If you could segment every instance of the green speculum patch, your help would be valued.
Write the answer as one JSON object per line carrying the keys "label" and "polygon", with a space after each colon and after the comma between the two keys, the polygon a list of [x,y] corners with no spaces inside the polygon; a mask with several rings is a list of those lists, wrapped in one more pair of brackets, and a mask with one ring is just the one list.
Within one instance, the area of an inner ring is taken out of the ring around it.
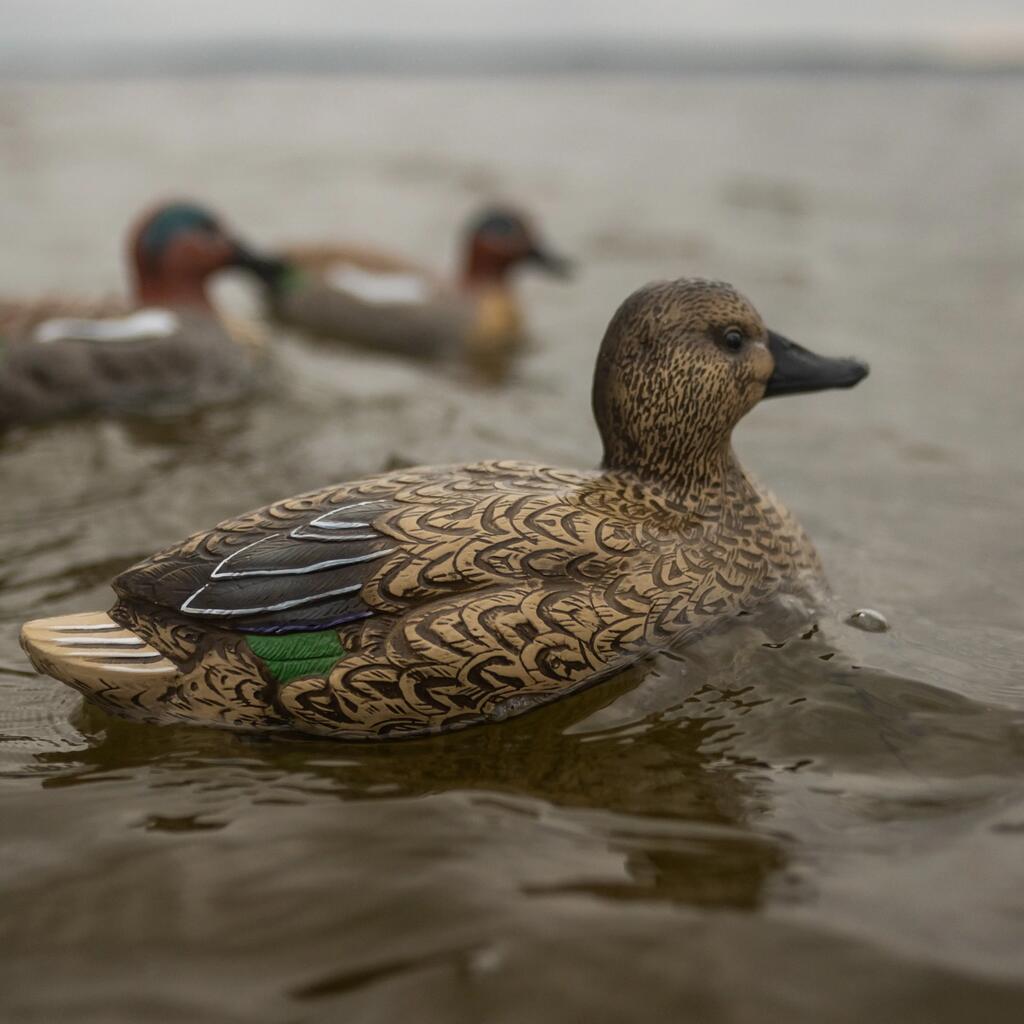
{"label": "green speculum patch", "polygon": [[324,675],[348,653],[339,640],[335,630],[325,630],[320,632],[298,633],[278,635],[247,634],[247,642],[254,655],[263,662],[271,675],[276,681],[283,684],[295,679],[313,675]]}

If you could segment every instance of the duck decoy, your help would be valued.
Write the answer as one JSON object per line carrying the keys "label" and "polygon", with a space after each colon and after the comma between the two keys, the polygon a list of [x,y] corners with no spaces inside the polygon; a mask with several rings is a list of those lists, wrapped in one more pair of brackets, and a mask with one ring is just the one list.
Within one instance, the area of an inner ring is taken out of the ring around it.
{"label": "duck decoy", "polygon": [[36,302],[0,302],[0,427],[84,414],[176,410],[237,397],[250,386],[262,338],[248,326],[217,315],[207,293],[207,280],[220,269],[236,267],[266,278],[280,269],[231,236],[211,213],[193,203],[173,202],[160,205],[140,218],[129,237],[129,260],[134,280],[134,302],[44,299]]}
{"label": "duck decoy", "polygon": [[570,262],[546,248],[525,216],[510,209],[491,208],[474,219],[465,234],[461,278],[451,283],[430,271],[393,256],[352,247],[316,246],[289,249],[279,254],[284,270],[266,289],[271,317],[289,326],[370,349],[428,360],[460,358],[486,373],[502,374],[511,358],[526,340],[522,316],[511,282],[517,268],[532,265],[558,278],[569,275]]}
{"label": "duck decoy", "polygon": [[37,668],[76,688],[108,711],[165,722],[176,720],[260,730],[292,729],[350,740],[418,736],[508,717],[594,684],[659,649],[693,640],[710,628],[786,589],[813,593],[822,572],[814,547],[788,511],[744,472],[730,445],[733,426],[763,397],[854,386],[869,370],[858,360],[819,356],[767,329],[753,306],[728,284],[685,279],[643,287],[622,304],[607,329],[596,363],[592,404],[605,451],[600,470],[581,471],[508,461],[401,470],[300,495],[222,523],[127,570],[112,583],[118,599],[111,611],[38,620],[23,626],[22,644]]}

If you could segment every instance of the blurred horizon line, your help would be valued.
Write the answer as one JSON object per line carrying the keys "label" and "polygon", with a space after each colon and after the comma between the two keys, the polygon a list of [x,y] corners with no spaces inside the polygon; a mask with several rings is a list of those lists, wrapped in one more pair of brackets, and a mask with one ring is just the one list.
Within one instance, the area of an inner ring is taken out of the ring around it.
{"label": "blurred horizon line", "polygon": [[389,39],[379,36],[303,39],[250,36],[231,40],[155,42],[142,40],[105,45],[60,44],[0,47],[0,80],[81,77],[109,78],[263,74],[507,75],[639,74],[663,75],[789,73],[1018,75],[1024,72],[1024,45],[986,46],[912,42],[843,42],[834,38],[761,41],[713,38],[667,42],[650,36],[617,40],[592,37],[514,38]]}

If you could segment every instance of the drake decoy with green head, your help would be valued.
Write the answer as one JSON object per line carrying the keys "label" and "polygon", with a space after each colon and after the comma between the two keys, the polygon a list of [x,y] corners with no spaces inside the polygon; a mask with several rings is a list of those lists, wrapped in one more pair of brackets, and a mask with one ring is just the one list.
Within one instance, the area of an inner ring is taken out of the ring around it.
{"label": "drake decoy with green head", "polygon": [[128,255],[134,285],[134,302],[45,299],[35,302],[0,302],[0,427],[90,413],[109,413],[189,408],[236,397],[250,385],[262,337],[249,326],[224,319],[215,312],[206,289],[209,280],[217,271],[235,266],[264,277],[278,272],[275,264],[261,258],[227,232],[212,214],[191,202],[166,203],[142,215],[129,236]]}
{"label": "drake decoy with green head", "polygon": [[461,275],[454,283],[403,259],[357,247],[313,246],[286,250],[280,257],[285,269],[267,289],[271,315],[283,324],[371,349],[429,360],[458,357],[486,372],[501,373],[525,339],[523,320],[512,283],[517,269],[531,265],[559,278],[568,275],[569,263],[546,247],[526,217],[511,209],[491,208],[475,218],[464,234]]}
{"label": "drake decoy with green head", "polygon": [[294,729],[346,739],[403,738],[455,729],[521,712],[591,685],[661,648],[686,642],[785,589],[813,591],[821,571],[813,545],[785,508],[744,472],[730,446],[733,427],[762,397],[853,386],[868,373],[860,361],[817,356],[767,329],[753,306],[728,284],[686,279],[644,287],[628,298],[612,319],[599,352],[592,403],[605,450],[601,469],[583,472],[514,461],[403,470],[304,494],[222,523],[129,569],[113,582],[118,601],[110,612],[38,620],[23,627],[22,642],[33,663],[110,711],[160,721],[178,720],[252,729]]}

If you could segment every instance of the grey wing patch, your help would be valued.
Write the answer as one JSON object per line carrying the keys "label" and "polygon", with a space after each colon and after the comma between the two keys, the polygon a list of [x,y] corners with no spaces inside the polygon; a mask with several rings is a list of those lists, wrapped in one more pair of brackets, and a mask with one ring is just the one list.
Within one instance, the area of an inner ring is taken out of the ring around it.
{"label": "grey wing patch", "polygon": [[358,596],[371,566],[397,551],[393,541],[372,528],[371,520],[391,503],[361,501],[324,512],[286,532],[265,535],[229,553],[209,573],[206,580],[181,603],[179,610],[187,615],[229,620],[232,626],[248,631],[278,633],[320,629],[369,616],[372,612]]}

